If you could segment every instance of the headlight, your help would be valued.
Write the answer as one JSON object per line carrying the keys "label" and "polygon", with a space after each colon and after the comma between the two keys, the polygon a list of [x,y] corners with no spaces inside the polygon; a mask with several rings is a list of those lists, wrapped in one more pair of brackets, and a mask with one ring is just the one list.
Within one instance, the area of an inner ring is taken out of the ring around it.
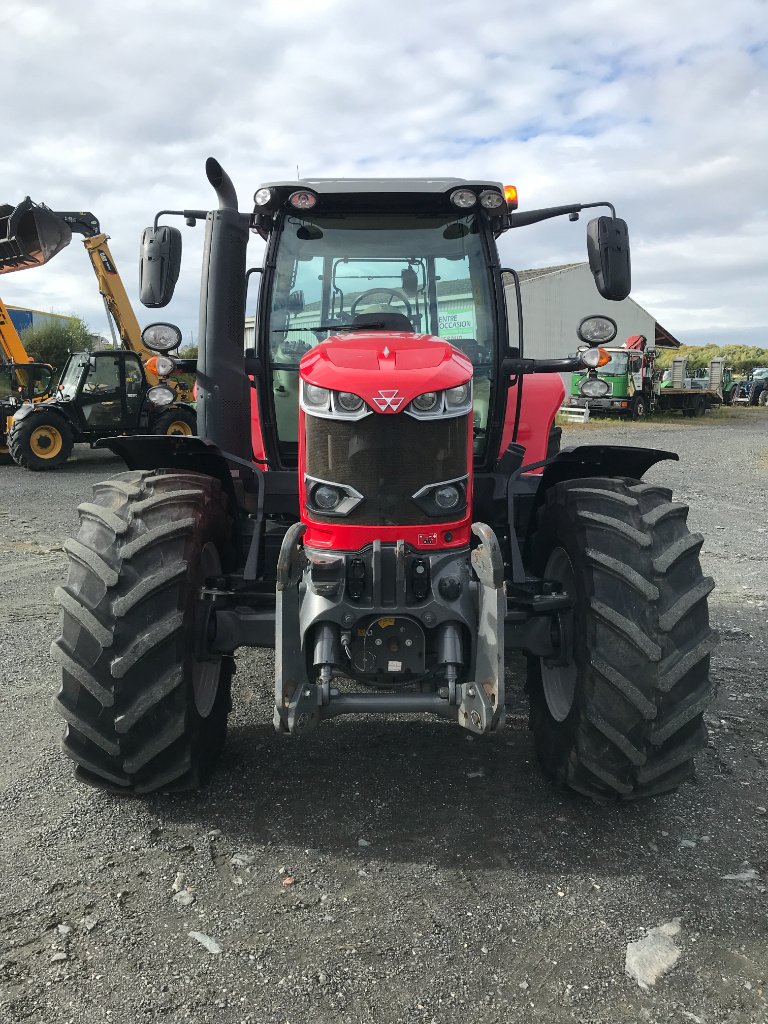
{"label": "headlight", "polygon": [[325,516],[340,517],[348,515],[365,500],[363,495],[354,488],[347,484],[336,483],[305,476],[306,502],[308,511]]}
{"label": "headlight", "polygon": [[181,331],[175,325],[164,323],[151,324],[144,328],[141,335],[144,345],[152,351],[164,353],[173,350],[181,344],[182,338]]}
{"label": "headlight", "polygon": [[465,189],[458,189],[451,193],[450,198],[451,202],[458,207],[464,209],[468,209],[474,206],[477,202],[477,196],[471,190]]}
{"label": "headlight", "polygon": [[482,206],[487,209],[496,209],[504,205],[505,201],[503,196],[498,192],[489,190],[485,190],[480,193],[479,199]]}
{"label": "headlight", "polygon": [[426,484],[411,496],[416,505],[429,517],[444,517],[449,513],[460,515],[466,512],[467,506],[467,477],[462,477],[440,482]]}
{"label": "headlight", "polygon": [[453,485],[449,485],[438,488],[434,493],[435,504],[442,510],[448,511],[454,508],[459,504],[461,497],[461,493],[457,487]]}
{"label": "headlight", "polygon": [[605,380],[597,377],[587,377],[582,382],[580,386],[580,393],[586,397],[597,398],[601,398],[608,394],[609,386]]}
{"label": "headlight", "polygon": [[304,397],[306,405],[315,408],[322,408],[328,406],[330,398],[330,393],[328,389],[305,383],[304,388]]}
{"label": "headlight", "polygon": [[148,389],[146,394],[147,400],[153,404],[160,407],[167,406],[173,403],[176,396],[173,389],[165,385],[159,385]]}
{"label": "headlight", "polygon": [[463,407],[469,403],[471,396],[471,385],[468,383],[449,389],[445,392],[446,404],[449,409],[455,409]]}
{"label": "headlight", "polygon": [[591,316],[583,319],[578,326],[577,334],[580,339],[591,345],[605,344],[611,342],[617,335],[617,324],[612,318],[605,316]]}
{"label": "headlight", "polygon": [[363,408],[364,404],[363,399],[353,393],[345,392],[339,392],[336,396],[336,402],[342,410],[352,413],[357,412]]}
{"label": "headlight", "polygon": [[343,496],[337,488],[324,484],[315,487],[312,493],[312,498],[313,502],[317,508],[326,511],[334,510],[339,504]]}
{"label": "headlight", "polygon": [[415,409],[420,412],[432,412],[437,406],[439,397],[437,392],[427,392],[413,399],[412,404]]}
{"label": "headlight", "polygon": [[262,187],[255,192],[254,197],[254,202],[256,206],[266,206],[272,200],[272,191],[270,188]]}

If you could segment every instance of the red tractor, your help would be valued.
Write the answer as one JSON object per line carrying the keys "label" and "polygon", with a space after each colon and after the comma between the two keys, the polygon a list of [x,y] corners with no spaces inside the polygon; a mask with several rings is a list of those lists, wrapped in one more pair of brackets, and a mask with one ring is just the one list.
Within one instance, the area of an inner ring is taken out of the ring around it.
{"label": "red tractor", "polygon": [[[242,647],[275,647],[275,727],[297,736],[340,714],[432,714],[479,735],[498,733],[504,725],[506,654],[526,654],[532,728],[543,768],[551,778],[599,801],[642,797],[675,789],[691,772],[693,756],[707,739],[702,715],[710,700],[708,597],[712,584],[698,566],[702,538],[686,528],[687,508],[642,475],[671,452],[600,444],[557,451],[552,426],[564,392],[560,373],[597,365],[610,323],[595,316],[579,329],[586,346],[573,359],[525,359],[519,282],[499,261],[495,240],[505,231],[597,205],[611,211],[588,224],[588,252],[598,291],[612,301],[628,295],[630,278],[627,225],[602,203],[517,212],[511,193],[495,182],[449,179],[311,180],[259,186],[252,213],[240,214],[232,182],[213,158],[205,166],[220,209],[178,211],[189,223],[206,219],[197,390],[199,437],[124,437],[99,442],[124,458],[129,470],[95,487],[93,498],[80,506],[81,530],[68,544],[69,577],[59,592],[63,630],[51,649],[63,675],[57,706],[67,723],[63,746],[84,781],[125,792],[186,789],[206,780],[225,741],[235,651]],[[141,290],[145,305],[166,306],[180,270],[181,232],[156,221],[142,237]],[[246,249],[251,229],[266,241],[253,347],[244,350],[247,290]],[[145,342],[159,351],[175,347],[178,330],[160,323],[145,330]],[[513,281],[508,318],[504,273]]]}

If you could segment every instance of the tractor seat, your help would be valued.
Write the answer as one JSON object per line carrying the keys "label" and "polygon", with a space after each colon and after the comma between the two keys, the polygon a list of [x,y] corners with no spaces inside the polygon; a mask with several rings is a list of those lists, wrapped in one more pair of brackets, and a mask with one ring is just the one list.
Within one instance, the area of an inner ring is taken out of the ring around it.
{"label": "tractor seat", "polygon": [[354,326],[367,326],[373,329],[402,332],[414,332],[413,324],[405,314],[393,311],[391,312],[372,312],[356,314],[352,322]]}

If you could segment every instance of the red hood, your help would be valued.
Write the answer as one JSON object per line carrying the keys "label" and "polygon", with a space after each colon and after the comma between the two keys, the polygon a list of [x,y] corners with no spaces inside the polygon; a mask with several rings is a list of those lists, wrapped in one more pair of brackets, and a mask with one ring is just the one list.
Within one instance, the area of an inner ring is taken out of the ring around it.
{"label": "red hood", "polygon": [[[321,343],[302,358],[300,368],[301,378],[317,386],[335,390],[347,390],[362,397],[372,408],[388,413],[396,413],[421,393],[452,388],[471,380],[473,372],[472,362],[449,343],[433,336],[403,332],[386,332],[378,331],[334,336]],[[386,407],[382,409],[381,390],[386,392]]]}

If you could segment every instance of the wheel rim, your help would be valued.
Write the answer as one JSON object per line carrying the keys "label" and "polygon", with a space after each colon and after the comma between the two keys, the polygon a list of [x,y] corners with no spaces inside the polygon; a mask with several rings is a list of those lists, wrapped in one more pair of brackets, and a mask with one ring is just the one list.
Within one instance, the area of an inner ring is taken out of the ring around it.
{"label": "wheel rim", "polygon": [[177,435],[192,436],[192,427],[184,420],[179,419],[171,422],[166,431],[166,435]]}
{"label": "wheel rim", "polygon": [[47,425],[41,425],[34,429],[30,436],[30,448],[34,455],[42,459],[52,459],[59,454],[63,446],[63,440],[61,432],[55,427]]}
{"label": "wheel rim", "polygon": [[[546,659],[541,659],[541,673],[544,695],[550,713],[557,723],[564,721],[570,713],[574,703],[577,683],[578,671],[571,648],[567,653],[567,664],[559,665],[546,664]],[[569,556],[562,547],[556,547],[549,556],[544,573],[546,579],[559,581],[566,592],[575,600],[576,576]],[[573,637],[573,610],[562,613],[562,620],[565,636]]]}
{"label": "wheel rim", "polygon": [[[192,680],[194,700],[196,709],[201,718],[207,718],[211,713],[216,701],[221,673],[221,658],[214,661],[194,661],[192,669]],[[201,552],[199,566],[198,585],[202,585],[206,579],[221,574],[221,563],[216,546],[209,541],[204,546]]]}

